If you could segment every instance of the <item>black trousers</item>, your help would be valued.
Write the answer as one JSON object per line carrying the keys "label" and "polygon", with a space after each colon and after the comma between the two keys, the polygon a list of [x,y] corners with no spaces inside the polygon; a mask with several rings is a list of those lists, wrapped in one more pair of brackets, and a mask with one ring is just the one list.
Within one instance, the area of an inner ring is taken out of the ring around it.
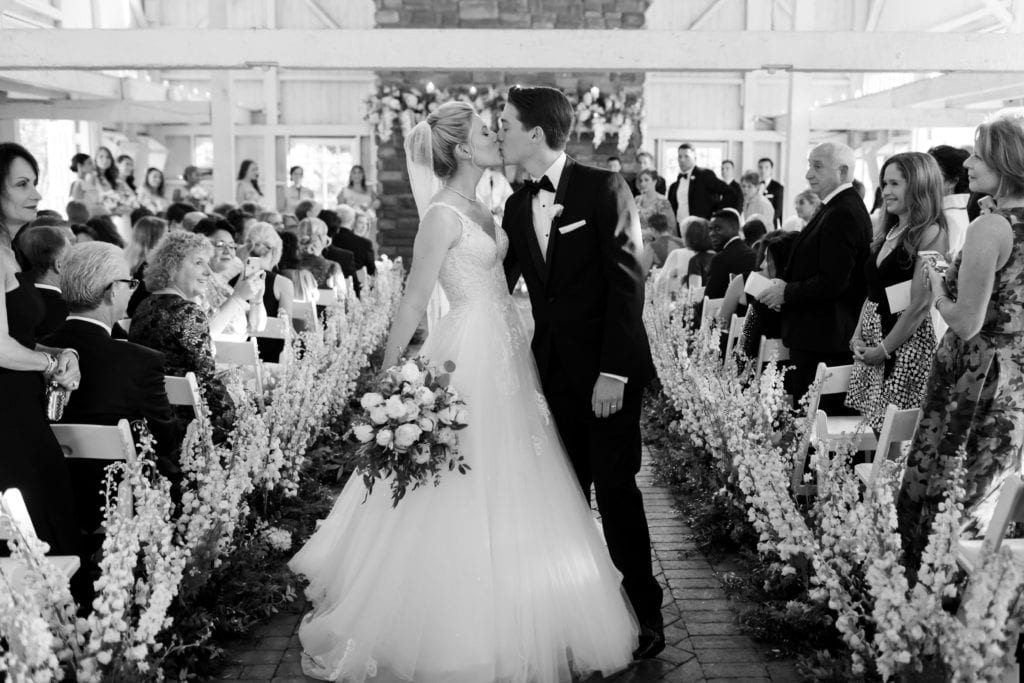
{"label": "black trousers", "polygon": [[622,410],[608,418],[600,419],[594,416],[590,400],[592,386],[585,394],[571,389],[569,379],[555,361],[544,383],[545,394],[562,440],[588,503],[593,488],[611,558],[623,577],[623,586],[642,625],[659,628],[663,622],[661,612],[662,590],[652,572],[650,536],[640,491],[634,478],[641,466],[640,410],[643,387],[627,383]]}
{"label": "black trousers", "polygon": [[[788,393],[792,396],[795,408],[799,406],[799,402],[814,380],[818,364],[823,362],[828,366],[848,365],[852,363],[852,354],[849,350],[838,352],[824,352],[796,349],[790,348],[790,359],[791,367],[785,378],[785,387]],[[852,410],[842,405],[846,395],[838,394],[822,397],[820,408],[830,416],[856,414],[856,410]]]}

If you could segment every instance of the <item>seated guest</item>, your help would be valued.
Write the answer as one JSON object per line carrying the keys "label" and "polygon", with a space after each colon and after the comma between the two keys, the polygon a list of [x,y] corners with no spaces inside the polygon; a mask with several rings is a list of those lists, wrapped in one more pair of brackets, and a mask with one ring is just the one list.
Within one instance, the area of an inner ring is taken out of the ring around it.
{"label": "seated guest", "polygon": [[768,230],[764,222],[759,218],[751,218],[744,223],[742,227],[742,232],[744,240],[751,249],[756,249],[756,246],[760,239],[767,234]]}
{"label": "seated guest", "polygon": [[107,242],[123,249],[125,243],[119,234],[115,225],[108,215],[91,217],[85,224],[90,229],[89,236],[93,241]]}
{"label": "seated guest", "polygon": [[243,272],[244,264],[236,255],[237,246],[231,227],[224,218],[204,218],[196,227],[195,233],[207,236],[215,249],[209,264],[213,274],[208,279],[205,293],[200,302],[210,315],[209,325],[211,334],[245,341],[251,331],[262,328],[266,319],[266,313],[262,303],[263,283],[263,270],[245,274],[245,278],[235,278]]}
{"label": "seated guest", "polygon": [[287,231],[280,233],[282,254],[278,266],[278,271],[292,282],[294,290],[294,301],[315,301],[318,295],[316,281],[311,272],[301,267],[301,248],[299,244],[299,239],[295,232]]}
{"label": "seated guest", "polygon": [[[295,296],[295,289],[290,279],[275,272],[282,256],[282,241],[275,229],[269,223],[257,222],[248,231],[245,238],[245,245],[251,258],[258,259],[265,274],[263,297],[263,303],[268,319],[283,315],[290,323],[292,316],[292,303]],[[257,342],[261,358],[267,362],[277,362],[284,347],[283,340],[258,338]]]}
{"label": "seated guest", "polygon": [[274,211],[264,211],[257,215],[257,222],[262,222],[270,224],[273,228],[279,232],[285,229],[285,224],[281,213]]}
{"label": "seated guest", "polygon": [[[299,222],[298,233],[300,248],[300,268],[307,270],[311,273],[316,281],[318,289],[334,289],[341,284],[343,276],[340,264],[333,260],[329,260],[325,257],[324,253],[329,244],[326,224],[318,218],[305,218]],[[354,266],[354,256],[351,262]]]}
{"label": "seated guest", "polygon": [[711,259],[708,276],[705,287],[705,297],[711,299],[722,298],[725,294],[732,277],[738,274],[745,278],[755,267],[755,253],[743,240],[740,234],[738,214],[734,209],[725,209],[715,213],[710,223],[710,235],[717,252]]}
{"label": "seated guest", "polygon": [[229,211],[225,218],[232,228],[235,235],[240,236],[244,235],[249,227],[256,222],[254,215],[241,209],[234,209]]}
{"label": "seated guest", "polygon": [[68,202],[66,209],[67,220],[71,224],[80,224],[84,225],[89,219],[90,215],[88,206],[83,202],[73,200]]}
{"label": "seated guest", "polygon": [[140,282],[131,296],[127,309],[127,316],[131,317],[143,299],[148,295],[148,291],[142,283],[148,256],[167,232],[167,222],[159,218],[149,216],[141,219],[133,225],[130,243],[125,254],[132,277]]}
{"label": "seated guest", "polygon": [[133,227],[138,221],[145,217],[153,217],[156,215],[149,209],[141,206],[131,211],[129,221]]}
{"label": "seated guest", "polygon": [[[154,437],[158,468],[166,477],[178,474],[176,463],[181,434],[164,389],[164,359],[162,354],[145,347],[112,339],[111,332],[114,323],[123,317],[131,293],[138,281],[129,276],[129,268],[121,249],[103,242],[93,242],[69,247],[59,262],[61,283],[70,314],[58,329],[43,340],[45,344],[76,349],[83,376],[79,388],[71,392],[61,422],[112,425],[120,419],[143,420]],[[90,534],[101,525],[103,497],[101,493],[106,462],[72,459],[67,462],[72,474],[77,515],[82,530]]]}
{"label": "seated guest", "polygon": [[44,315],[35,328],[36,338],[41,338],[56,329],[64,320],[69,310],[63,297],[60,281],[61,277],[58,263],[61,256],[69,246],[69,242],[64,232],[59,228],[50,226],[40,226],[25,229],[19,232],[17,242],[17,253],[23,269],[21,276],[26,282],[31,282],[42,297],[45,307]]}
{"label": "seated guest", "polygon": [[203,220],[209,217],[205,213],[197,211],[191,211],[183,217],[181,226],[184,231],[189,232],[194,232],[199,223]]}
{"label": "seated guest", "polygon": [[285,212],[281,214],[281,220],[283,224],[283,230],[288,231],[293,231],[297,230],[299,221],[297,217],[294,214]]}
{"label": "seated guest", "polygon": [[[211,340],[208,314],[196,301],[206,294],[208,280],[213,276],[209,263],[214,253],[209,240],[203,235],[175,231],[167,235],[150,254],[146,271],[146,284],[151,293],[141,304],[133,317],[128,340],[164,353],[166,374],[183,377],[187,372],[194,372],[202,389],[218,436],[223,436],[233,421],[233,403],[222,381],[217,375]],[[191,419],[191,407],[181,407],[182,422]]]}
{"label": "seated guest", "polygon": [[168,230],[172,231],[179,230],[188,230],[183,225],[183,220],[187,214],[195,212],[194,208],[191,204],[180,202],[174,202],[167,209],[165,216],[168,223]]}
{"label": "seated guest", "polygon": [[316,217],[320,210],[320,208],[314,200],[308,200],[308,199],[299,202],[296,206],[295,211],[295,217],[300,222],[307,218]]}
{"label": "seated guest", "polygon": [[365,268],[366,274],[372,277],[376,272],[376,257],[374,243],[364,236],[356,235],[355,230],[359,212],[348,205],[340,205],[336,212],[341,222],[339,231],[333,237],[334,246],[352,251],[355,257],[357,269]]}
{"label": "seated guest", "polygon": [[672,226],[667,216],[661,213],[654,213],[648,216],[648,224],[655,234],[654,240],[646,244],[642,253],[641,262],[645,274],[650,272],[652,267],[662,267],[665,263],[669,253],[685,247],[685,241],[669,233]]}
{"label": "seated guest", "polygon": [[[740,349],[747,358],[755,359],[758,355],[761,337],[776,339],[781,338],[781,321],[779,312],[771,309],[753,297],[745,297],[748,306],[740,338]],[[789,231],[775,231],[766,235],[760,242],[759,249],[762,254],[760,274],[769,279],[773,279],[786,268],[797,233]]]}
{"label": "seated guest", "polygon": [[[356,256],[354,250],[338,245],[334,241],[342,230],[340,215],[334,211],[322,210],[317,217],[324,222],[327,228],[328,245],[324,251],[324,256],[330,260],[334,261],[341,266],[343,277],[352,279],[355,294],[359,294],[363,280],[366,276],[366,270],[360,271],[359,260]],[[365,240],[361,238],[353,234],[356,239]],[[367,241],[372,252],[372,244]],[[350,259],[348,253],[352,255]]]}

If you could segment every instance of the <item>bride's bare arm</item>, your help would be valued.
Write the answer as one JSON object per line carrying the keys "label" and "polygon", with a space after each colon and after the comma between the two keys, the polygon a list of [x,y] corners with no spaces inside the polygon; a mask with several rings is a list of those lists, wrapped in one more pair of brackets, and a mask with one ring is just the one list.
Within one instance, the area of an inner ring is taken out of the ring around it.
{"label": "bride's bare arm", "polygon": [[389,333],[383,361],[384,368],[393,366],[405,350],[423,316],[448,250],[455,244],[461,233],[461,225],[455,214],[448,210],[434,210],[427,213],[421,223],[415,239],[410,273],[407,279],[405,291]]}

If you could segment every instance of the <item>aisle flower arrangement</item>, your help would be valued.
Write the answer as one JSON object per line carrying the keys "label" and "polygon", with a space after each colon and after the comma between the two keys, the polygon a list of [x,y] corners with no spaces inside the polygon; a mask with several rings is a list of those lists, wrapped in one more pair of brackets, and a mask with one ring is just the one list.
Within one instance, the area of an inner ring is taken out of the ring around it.
{"label": "aisle flower arrangement", "polygon": [[[288,371],[268,392],[266,410],[238,372],[228,376],[228,387],[235,400],[235,424],[224,443],[214,443],[210,417],[204,409],[189,426],[181,454],[180,506],[176,508],[171,483],[153,468],[151,438],[143,436],[135,462],[114,464],[108,470],[105,536],[92,610],[87,618],[79,619],[65,579],[47,561],[45,543],[16,534],[11,555],[24,566],[18,582],[0,570],[0,674],[15,680],[143,681],[164,679],[164,663],[171,654],[203,644],[182,642],[172,615],[191,612],[191,603],[223,562],[229,561],[238,544],[256,541],[277,549],[291,547],[291,534],[260,519],[251,503],[257,492],[291,493],[303,467],[304,448],[316,434],[328,428],[331,412],[350,400],[355,378],[382,341],[401,294],[403,273],[400,265],[384,263],[365,291],[363,300],[348,299],[329,311],[324,326],[296,338]],[[0,524],[14,525],[10,511],[0,506]]]}
{"label": "aisle flower arrangement", "polygon": [[[671,427],[681,447],[660,457],[677,461],[668,470],[687,470],[686,459],[714,464],[726,486],[718,493],[734,499],[757,534],[756,551],[772,570],[803,586],[803,599],[790,601],[795,613],[821,607],[832,613],[831,622],[846,648],[851,676],[890,680],[943,666],[953,680],[996,680],[1010,663],[1024,615],[1024,570],[1014,564],[1006,548],[985,558],[964,592],[954,557],[959,528],[962,467],[949,488],[928,540],[916,581],[912,583],[901,563],[902,545],[898,531],[895,502],[904,463],[900,460],[888,461],[870,491],[863,491],[853,469],[853,443],[824,444],[813,440],[806,404],[794,414],[782,392],[782,372],[771,362],[760,376],[738,357],[721,361],[717,324],[692,325],[693,311],[688,304],[667,300],[649,289],[644,315],[660,384],[675,410]],[[815,482],[816,493],[811,500],[792,494],[791,481],[796,457],[801,457],[811,447],[809,478]],[[960,616],[949,613],[943,607],[958,597],[962,600]]]}

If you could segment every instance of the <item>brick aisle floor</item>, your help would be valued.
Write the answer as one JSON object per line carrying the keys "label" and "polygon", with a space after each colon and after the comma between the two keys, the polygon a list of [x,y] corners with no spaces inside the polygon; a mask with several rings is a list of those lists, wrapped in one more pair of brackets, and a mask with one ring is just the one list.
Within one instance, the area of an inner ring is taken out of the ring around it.
{"label": "brick aisle floor", "polygon": [[[768,661],[763,648],[744,636],[737,623],[737,604],[727,598],[713,566],[697,549],[691,538],[691,531],[676,512],[674,495],[668,490],[654,485],[647,463],[649,456],[645,448],[645,465],[637,479],[643,492],[655,556],[655,571],[665,590],[664,612],[668,647],[658,658],[640,663],[608,679],[595,675],[584,682],[642,683],[660,681],[683,683],[729,681],[733,683],[794,682],[800,680],[791,661]],[[229,664],[221,676],[224,680],[273,682],[312,681],[301,674],[300,647],[296,633],[304,606],[301,601],[293,610],[278,615],[269,623],[258,628],[250,639],[234,644],[227,653]]]}

